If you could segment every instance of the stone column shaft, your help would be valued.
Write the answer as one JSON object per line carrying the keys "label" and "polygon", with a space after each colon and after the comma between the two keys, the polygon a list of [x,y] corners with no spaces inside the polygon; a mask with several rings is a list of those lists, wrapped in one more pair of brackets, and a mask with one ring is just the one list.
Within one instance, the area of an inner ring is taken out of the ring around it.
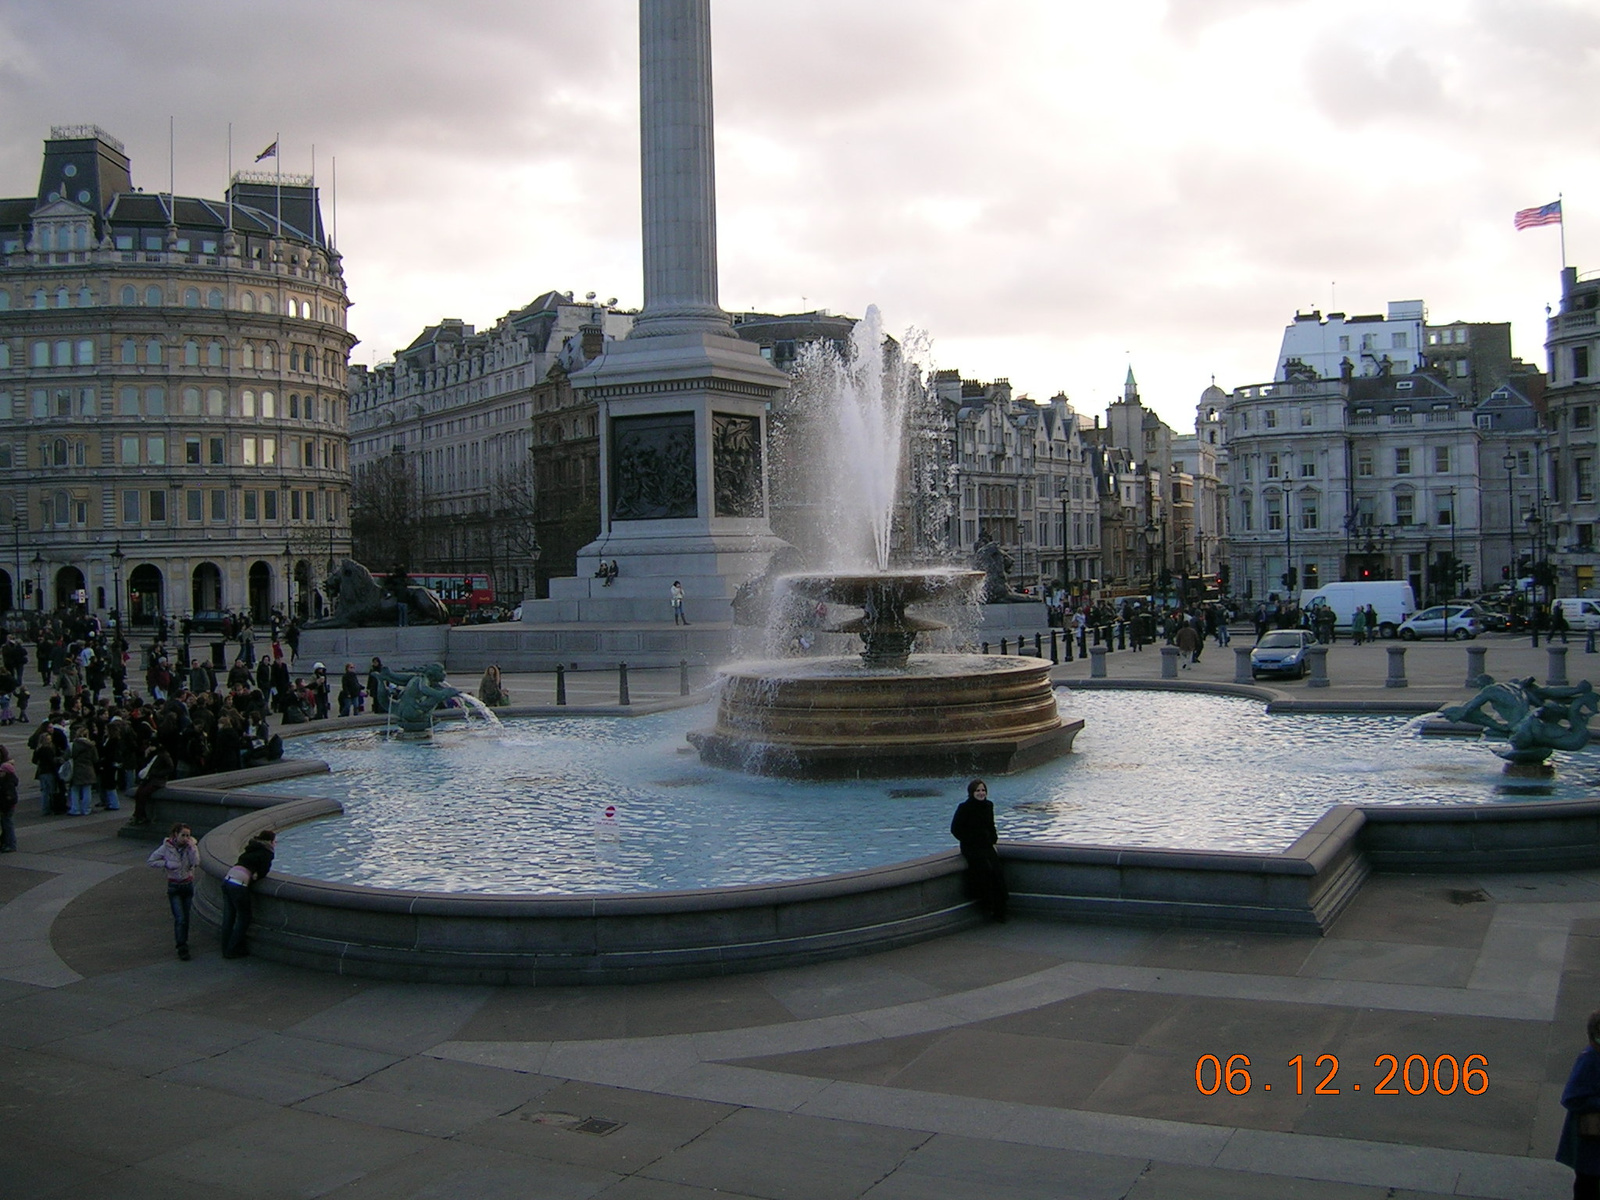
{"label": "stone column shaft", "polygon": [[640,0],[641,142],[644,306],[631,336],[644,337],[689,333],[731,334],[730,320],[718,304],[714,143],[709,0]]}

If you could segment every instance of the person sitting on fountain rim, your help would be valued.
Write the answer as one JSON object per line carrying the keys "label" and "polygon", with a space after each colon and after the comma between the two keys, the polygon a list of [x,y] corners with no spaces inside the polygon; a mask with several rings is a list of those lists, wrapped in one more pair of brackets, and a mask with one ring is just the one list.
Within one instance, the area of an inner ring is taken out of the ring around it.
{"label": "person sitting on fountain rim", "polygon": [[967,863],[967,881],[970,894],[992,921],[1006,921],[1008,897],[1002,865],[996,849],[998,839],[992,802],[988,799],[987,785],[982,779],[972,779],[967,786],[967,798],[955,811],[950,828]]}

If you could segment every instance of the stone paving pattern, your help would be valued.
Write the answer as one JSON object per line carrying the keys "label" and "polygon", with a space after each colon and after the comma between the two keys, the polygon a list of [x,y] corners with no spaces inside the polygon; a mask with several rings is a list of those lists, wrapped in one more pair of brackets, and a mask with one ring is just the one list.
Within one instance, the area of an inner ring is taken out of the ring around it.
{"label": "stone paving pattern", "polygon": [[[1572,1176],[1550,1160],[1560,1125],[1559,1092],[1589,1011],[1600,1004],[1600,871],[1525,876],[1374,876],[1325,938],[1136,929],[1018,920],[887,953],[791,970],[678,983],[596,988],[434,987],[346,979],[252,959],[222,961],[211,930],[197,927],[191,963],[174,958],[160,872],[143,868],[144,846],[116,837],[120,814],[40,818],[25,788],[17,852],[0,861],[0,1196],[145,1197],[604,1197],[619,1200],[1050,1197],[1131,1198],[1562,1197]],[[1431,699],[1464,697],[1462,648],[1430,644],[1408,654],[1409,693],[1383,689],[1384,649],[1335,647],[1330,690],[1281,684],[1284,695]],[[1484,1055],[1490,1079],[1485,1094],[1375,1096],[1375,1057]],[[1198,1092],[1194,1065],[1202,1054],[1250,1056],[1253,1088],[1244,1096]],[[1492,674],[1544,674],[1545,655],[1519,640],[1486,638]],[[1158,653],[1110,655],[1111,677],[1157,677]],[[1231,681],[1232,655],[1212,647],[1185,677]],[[575,703],[613,703],[604,678],[568,677]],[[633,680],[635,699],[675,694],[675,672]],[[1337,1095],[1314,1095],[1320,1055],[1338,1056]],[[519,703],[551,679],[520,675],[507,680]],[[1568,670],[1583,679],[1592,661],[1574,641]],[[1296,1094],[1289,1058],[1304,1055],[1304,1094]]]}

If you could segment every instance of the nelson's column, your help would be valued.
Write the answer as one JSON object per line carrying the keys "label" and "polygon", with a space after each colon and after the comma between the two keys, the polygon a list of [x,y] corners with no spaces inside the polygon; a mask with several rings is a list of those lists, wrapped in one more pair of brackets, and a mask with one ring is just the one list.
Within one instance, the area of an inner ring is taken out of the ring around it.
{"label": "nelson's column", "polygon": [[[709,0],[640,0],[641,160],[644,306],[632,332],[570,381],[597,404],[600,421],[601,531],[579,554],[576,578],[550,580],[551,599],[524,603],[524,622],[617,623],[667,620],[672,582],[682,581],[690,621],[725,622],[731,619],[730,601],[739,584],[764,570],[772,552],[782,546],[769,525],[764,452],[768,411],[788,378],[762,358],[758,347],[737,337],[718,302]],[[594,575],[601,561],[618,563],[618,577],[608,586]]]}

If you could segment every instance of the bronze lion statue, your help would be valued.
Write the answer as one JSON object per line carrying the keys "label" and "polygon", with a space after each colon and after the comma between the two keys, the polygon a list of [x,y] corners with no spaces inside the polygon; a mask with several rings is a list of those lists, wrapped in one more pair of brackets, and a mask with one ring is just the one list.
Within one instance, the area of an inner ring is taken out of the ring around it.
{"label": "bronze lion statue", "polygon": [[377,580],[367,568],[351,559],[345,559],[324,582],[323,589],[333,605],[330,615],[306,624],[306,628],[347,628],[398,625],[400,604],[407,606],[407,624],[432,625],[448,623],[448,613],[438,596],[429,589],[417,584],[406,584],[403,596],[398,596]]}

